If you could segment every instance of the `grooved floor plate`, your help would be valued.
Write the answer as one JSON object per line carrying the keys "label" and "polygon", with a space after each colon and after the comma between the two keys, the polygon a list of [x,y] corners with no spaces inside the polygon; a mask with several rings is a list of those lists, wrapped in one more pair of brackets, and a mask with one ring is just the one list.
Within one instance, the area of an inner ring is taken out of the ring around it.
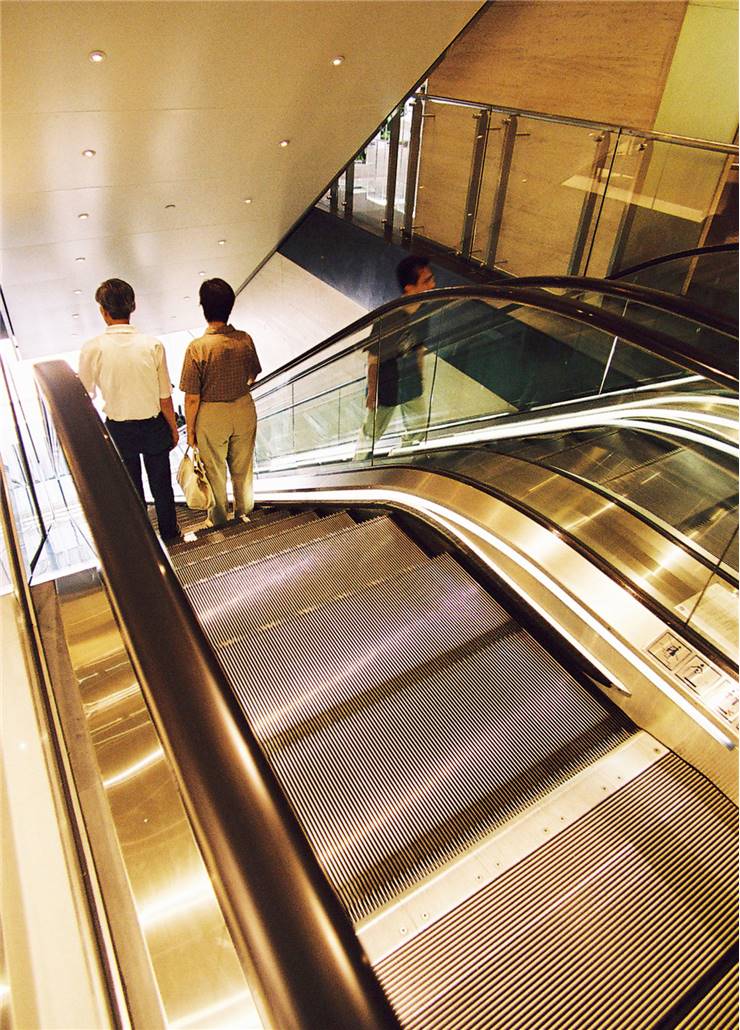
{"label": "grooved floor plate", "polygon": [[271,623],[280,621],[329,599],[383,579],[427,560],[425,554],[386,515],[347,528],[279,554],[186,587],[186,591],[211,642],[217,647],[224,642]]}
{"label": "grooved floor plate", "polygon": [[[737,808],[707,780],[675,755],[669,755],[375,967],[404,1028],[515,1030],[574,1030],[580,1028],[631,1030],[654,1027],[696,986],[707,998],[702,1014],[726,1012],[729,988],[723,978],[712,984],[713,970],[721,969],[736,940],[737,904]],[[689,1027],[732,1025],[725,1022],[694,1022],[680,1024]]]}
{"label": "grooved floor plate", "polygon": [[610,714],[579,685],[448,555],[401,575],[318,607],[249,638],[226,644],[219,653],[243,706],[334,885],[355,919],[363,918],[462,851],[514,813],[625,739],[629,732],[620,716]]}
{"label": "grooved floor plate", "polygon": [[191,565],[178,568],[176,573],[182,584],[186,586],[208,578],[225,574],[234,569],[292,549],[312,540],[321,538],[346,528],[353,527],[355,522],[347,512],[320,518],[306,514],[294,517],[291,526],[281,531],[249,539],[237,546],[233,545],[226,550],[201,559]]}

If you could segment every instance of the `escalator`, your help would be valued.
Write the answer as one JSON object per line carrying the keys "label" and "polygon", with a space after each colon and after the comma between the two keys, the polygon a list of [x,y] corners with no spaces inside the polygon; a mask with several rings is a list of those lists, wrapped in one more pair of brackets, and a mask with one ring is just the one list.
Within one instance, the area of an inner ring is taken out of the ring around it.
{"label": "escalator", "polygon": [[[715,458],[732,443],[719,411],[737,396],[731,370],[679,340],[668,357],[667,333],[572,299],[508,289],[452,300],[454,329],[427,359],[430,396],[423,443],[404,448],[393,425],[368,458],[354,458],[363,405],[365,324],[278,372],[254,391],[261,422],[257,508],[249,524],[200,530],[196,513],[189,539],[162,553],[120,470],[110,470],[111,449],[74,376],[57,363],[38,371],[100,556],[106,588],[146,701],[130,716],[119,705],[132,697],[125,672],[91,696],[105,760],[141,796],[133,838],[143,848],[151,740],[139,745],[148,708],[195,833],[265,1025],[451,1027],[731,1027],[736,987],[737,657],[698,603],[678,611],[695,594],[737,589],[730,543],[737,530],[728,463]],[[484,386],[443,355],[489,347],[492,327],[518,352],[536,400],[514,406],[503,378]],[[647,469],[659,468],[662,483],[681,460],[701,469],[701,508],[647,499]],[[85,605],[95,576],[56,587],[61,624],[90,625]],[[547,378],[531,356],[557,336],[557,396],[542,397]],[[144,923],[144,939],[154,964],[177,945]],[[214,1004],[200,1022],[173,1017],[166,1001],[167,1024],[219,1025]],[[80,689],[89,690],[92,669],[71,651]],[[150,843],[161,857],[168,846],[168,814]],[[120,667],[101,645],[100,670]],[[641,428],[622,412],[642,403]],[[150,860],[135,850],[137,876]],[[670,546],[671,561],[647,559]],[[669,396],[671,417],[655,414]]]}

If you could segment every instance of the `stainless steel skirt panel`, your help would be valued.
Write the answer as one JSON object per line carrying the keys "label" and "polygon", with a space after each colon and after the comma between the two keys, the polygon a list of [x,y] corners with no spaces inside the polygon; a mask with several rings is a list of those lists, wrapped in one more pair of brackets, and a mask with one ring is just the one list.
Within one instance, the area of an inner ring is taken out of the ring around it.
{"label": "stainless steel skirt panel", "polygon": [[355,525],[354,521],[345,511],[322,519],[308,514],[297,516],[289,528],[257,538],[247,537],[243,541],[233,542],[231,547],[201,558],[188,565],[184,564],[175,570],[180,581],[185,585],[226,573],[233,569],[287,550],[307,542]]}
{"label": "stainless steel skirt panel", "polygon": [[226,644],[219,653],[242,703],[335,888],[356,920],[363,918],[469,847],[493,828],[626,738],[629,732],[621,716],[610,714],[580,686],[447,555],[412,571],[326,604],[249,638]]}
{"label": "stainless steel skirt panel", "polygon": [[376,967],[404,1027],[518,1030],[522,1028],[629,1028],[633,1030],[655,1026],[729,952],[736,936],[737,809],[707,780],[675,755],[669,755]]}
{"label": "stainless steel skirt panel", "polygon": [[309,542],[293,549],[186,587],[186,591],[211,642],[218,648],[226,641],[290,617],[299,612],[363,586],[372,584],[427,560],[423,551],[385,515]]}

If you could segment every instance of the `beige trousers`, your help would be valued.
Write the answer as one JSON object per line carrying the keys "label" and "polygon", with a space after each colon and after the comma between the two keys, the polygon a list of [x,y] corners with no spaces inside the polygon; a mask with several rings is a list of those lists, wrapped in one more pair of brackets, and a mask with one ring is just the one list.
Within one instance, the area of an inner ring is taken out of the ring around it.
{"label": "beige trousers", "polygon": [[256,414],[252,396],[248,394],[232,402],[201,402],[197,414],[195,426],[198,447],[214,497],[214,506],[208,510],[208,517],[214,525],[221,525],[227,522],[228,508],[226,489],[226,470],[228,465],[233,487],[235,516],[247,515],[253,510],[253,457],[256,428]]}

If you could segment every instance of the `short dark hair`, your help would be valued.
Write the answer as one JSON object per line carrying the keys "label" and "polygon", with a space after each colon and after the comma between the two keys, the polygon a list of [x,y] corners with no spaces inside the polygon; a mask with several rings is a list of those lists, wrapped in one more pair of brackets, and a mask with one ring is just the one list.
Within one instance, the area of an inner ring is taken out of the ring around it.
{"label": "short dark hair", "polygon": [[123,280],[114,278],[102,282],[95,293],[95,300],[107,313],[113,319],[127,319],[135,308],[135,296],[133,288]]}
{"label": "short dark hair", "polygon": [[419,276],[422,270],[430,266],[430,261],[425,257],[418,255],[410,254],[401,260],[397,266],[396,273],[400,291],[403,292],[406,286],[414,286],[418,283]]}
{"label": "short dark hair", "polygon": [[235,295],[231,286],[219,277],[203,281],[200,287],[199,298],[207,322],[227,322],[235,301]]}

